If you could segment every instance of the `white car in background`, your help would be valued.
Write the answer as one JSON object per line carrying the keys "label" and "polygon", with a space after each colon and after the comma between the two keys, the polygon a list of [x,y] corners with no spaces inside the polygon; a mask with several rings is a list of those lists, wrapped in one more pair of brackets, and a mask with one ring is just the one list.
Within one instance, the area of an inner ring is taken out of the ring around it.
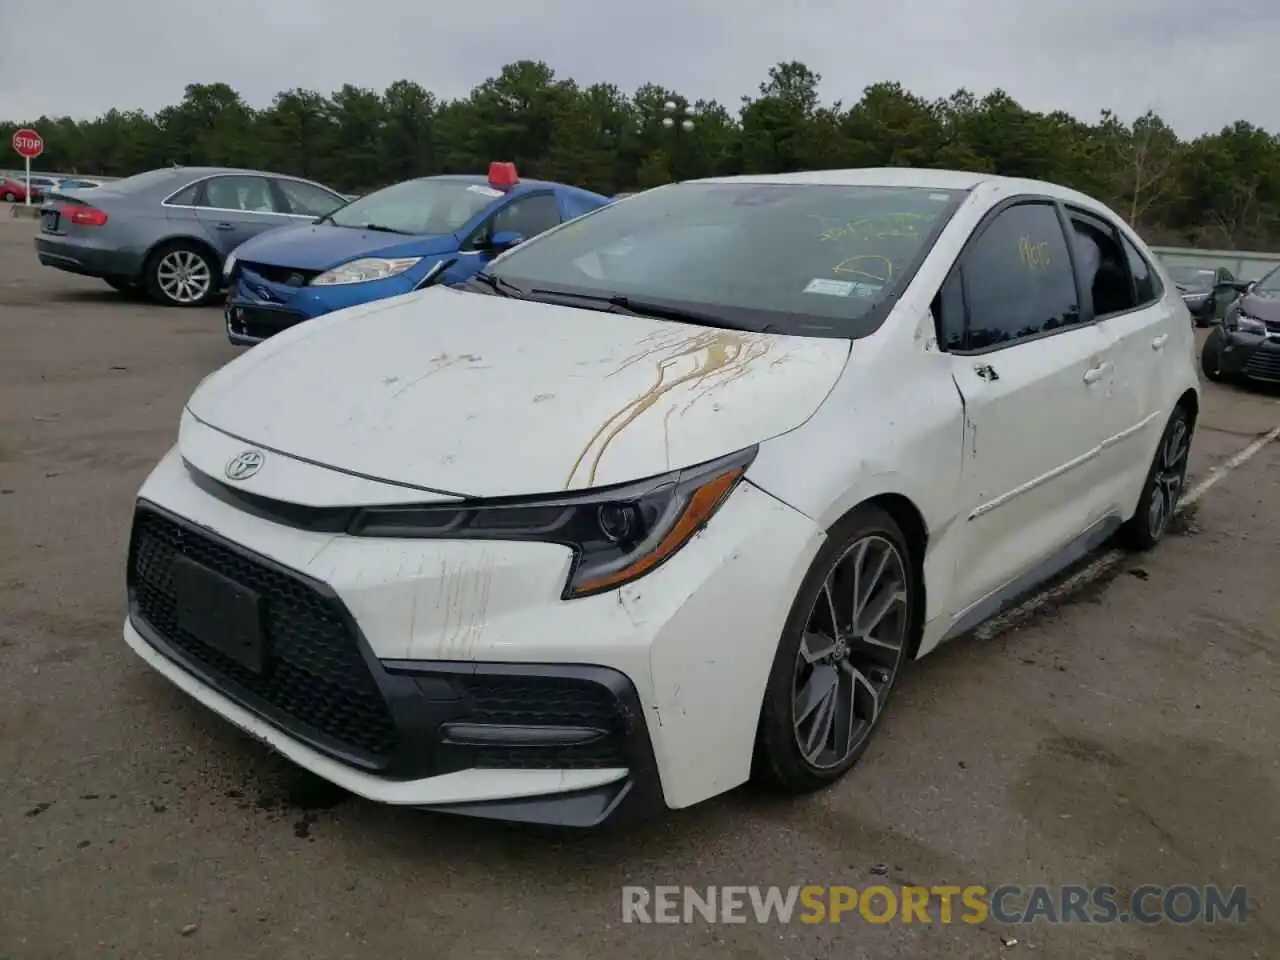
{"label": "white car in background", "polygon": [[338,312],[281,334],[210,375],[188,401],[176,444],[141,487],[129,554],[127,644],[183,690],[309,770],[373,801],[517,820],[592,825],[625,813],[690,806],[758,776],[790,792],[808,791],[837,781],[864,751],[906,663],[978,624],[1117,533],[1141,549],[1161,540],[1181,492],[1199,404],[1191,328],[1178,293],[1141,240],[1103,204],[1051,184],[956,172],[889,169],[730,178],[662,186],[586,215],[503,254],[463,288],[439,288]]}

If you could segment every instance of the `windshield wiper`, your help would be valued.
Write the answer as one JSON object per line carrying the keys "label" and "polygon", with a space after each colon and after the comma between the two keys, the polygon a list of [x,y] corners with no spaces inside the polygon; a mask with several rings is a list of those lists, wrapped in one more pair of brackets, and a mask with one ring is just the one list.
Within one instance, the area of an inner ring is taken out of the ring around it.
{"label": "windshield wiper", "polygon": [[480,271],[465,283],[479,283],[494,294],[510,297],[525,297],[526,293],[522,288],[502,278]]}
{"label": "windshield wiper", "polygon": [[414,235],[407,231],[401,230],[380,224],[370,223],[361,225],[361,229],[376,232],[393,233],[403,235]]}
{"label": "windshield wiper", "polygon": [[699,311],[654,302],[619,294],[602,295],[582,294],[573,292],[534,288],[529,294],[578,300],[605,305],[617,311],[635,315],[721,329],[760,332],[769,332],[772,328],[769,324],[759,329],[734,323],[720,316]]}

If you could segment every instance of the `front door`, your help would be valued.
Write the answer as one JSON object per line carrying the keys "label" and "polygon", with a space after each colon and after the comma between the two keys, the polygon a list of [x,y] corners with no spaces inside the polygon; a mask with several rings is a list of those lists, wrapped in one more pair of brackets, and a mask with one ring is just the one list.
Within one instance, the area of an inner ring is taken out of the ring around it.
{"label": "front door", "polygon": [[[1102,326],[1084,321],[1070,255],[1056,205],[1052,201],[1027,200],[1005,207],[981,225],[961,256],[941,300],[952,305],[943,340],[952,357],[953,377],[964,401],[966,420],[965,465],[959,522],[963,524],[951,614],[958,617],[1075,541],[1108,511],[1097,491],[1101,477],[1100,454],[1108,395],[1114,385],[1114,343]],[[963,302],[963,313],[956,318],[954,305]]]}
{"label": "front door", "polygon": [[209,239],[224,257],[245,241],[268,230],[299,221],[288,215],[280,206],[268,178],[254,175],[225,175],[210,178],[203,183],[195,201],[196,215]]}

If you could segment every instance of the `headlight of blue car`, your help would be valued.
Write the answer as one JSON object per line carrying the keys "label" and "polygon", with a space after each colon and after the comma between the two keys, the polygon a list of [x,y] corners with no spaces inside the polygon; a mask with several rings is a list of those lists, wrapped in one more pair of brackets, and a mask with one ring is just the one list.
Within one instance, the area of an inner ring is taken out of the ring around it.
{"label": "headlight of blue car", "polygon": [[387,259],[383,258],[363,258],[341,265],[323,273],[311,281],[311,286],[345,285],[375,281],[400,275],[424,259],[420,257]]}

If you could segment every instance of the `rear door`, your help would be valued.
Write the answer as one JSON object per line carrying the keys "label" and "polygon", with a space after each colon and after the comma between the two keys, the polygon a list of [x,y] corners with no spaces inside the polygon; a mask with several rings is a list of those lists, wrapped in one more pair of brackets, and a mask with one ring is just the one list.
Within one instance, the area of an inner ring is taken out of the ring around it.
{"label": "rear door", "polygon": [[284,211],[268,177],[256,175],[228,174],[208,178],[199,185],[194,202],[196,216],[211,241],[224,257],[242,243],[261,233],[296,221]]}
{"label": "rear door", "polygon": [[1084,316],[1062,218],[1054,200],[1021,197],[1002,205],[980,225],[966,246],[941,293],[940,341],[952,357],[953,377],[965,404],[966,434],[960,522],[964,524],[953,615],[960,616],[1077,539],[1107,512],[1098,488],[1102,475],[1098,453],[1106,432],[1106,408],[1113,385],[1114,342],[1107,332]]}

